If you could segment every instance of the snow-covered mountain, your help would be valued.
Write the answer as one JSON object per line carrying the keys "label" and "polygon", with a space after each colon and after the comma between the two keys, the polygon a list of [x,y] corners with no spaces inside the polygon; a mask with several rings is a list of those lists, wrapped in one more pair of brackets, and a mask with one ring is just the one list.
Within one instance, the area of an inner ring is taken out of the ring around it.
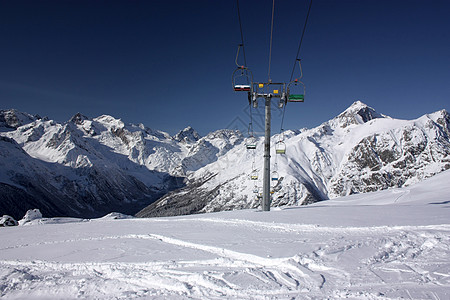
{"label": "snow-covered mountain", "polygon": [[[143,125],[124,124],[120,119],[105,115],[91,119],[78,113],[65,123],[61,124],[51,120],[11,110],[2,110],[0,114],[0,214],[8,214],[20,219],[28,209],[38,208],[47,216],[97,217],[112,211],[134,214],[141,209],[138,216],[160,216],[258,207],[259,202],[257,190],[262,186],[261,182],[250,180],[250,174],[255,168],[262,178],[263,138],[258,139],[256,150],[246,150],[246,140],[239,131],[219,130],[202,137],[193,128],[188,127],[172,137],[168,133],[148,128]],[[350,194],[411,185],[450,167],[450,115],[444,110],[409,121],[392,119],[357,101],[337,117],[313,129],[285,132],[282,137],[287,147],[286,155],[277,155],[272,151],[272,169],[277,171],[280,180],[273,182],[273,206],[306,204]],[[272,145],[281,139],[278,134],[272,137]]]}
{"label": "snow-covered mountain", "polygon": [[[283,133],[287,151],[285,155],[275,155],[275,146],[272,147],[272,169],[278,173],[279,180],[274,182],[272,189],[273,193],[272,206],[293,205],[305,204],[346,195],[380,190],[392,187],[406,186],[450,168],[450,146],[449,133],[450,115],[444,110],[425,115],[412,121],[394,119],[378,113],[372,108],[357,100],[341,114],[315,128],[298,132],[290,131]],[[175,192],[170,193],[140,212],[137,216],[161,216],[258,207],[260,202],[256,193],[262,186],[262,182],[249,180],[252,170],[256,168],[261,179],[263,166],[263,138],[259,138],[256,150],[247,150],[245,146],[246,141],[238,145],[214,162],[188,174],[188,182],[185,187]],[[281,137],[275,134],[271,142],[274,146]],[[257,158],[253,167],[254,154]]]}
{"label": "snow-covered mountain", "polygon": [[38,208],[47,216],[97,217],[112,211],[134,214],[168,192],[184,185],[186,172],[190,172],[211,163],[242,139],[239,133],[224,130],[212,133],[202,139],[190,126],[173,137],[166,133],[150,129],[141,124],[137,125],[125,125],[121,120],[105,115],[92,119],[78,113],[64,124],[13,110],[1,110],[0,115],[0,211],[16,218],[21,218],[28,209]]}

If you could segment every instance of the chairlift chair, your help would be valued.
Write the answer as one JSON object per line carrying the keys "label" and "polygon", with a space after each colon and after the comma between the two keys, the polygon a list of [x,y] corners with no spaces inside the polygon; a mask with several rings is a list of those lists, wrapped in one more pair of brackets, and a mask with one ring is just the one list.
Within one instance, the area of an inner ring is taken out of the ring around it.
{"label": "chairlift chair", "polygon": [[271,180],[274,181],[278,181],[279,179],[279,175],[277,171],[273,171],[271,175]]}
{"label": "chairlift chair", "polygon": [[255,185],[253,189],[253,193],[257,194],[259,191],[258,187]]}
{"label": "chairlift chair", "polygon": [[253,170],[250,175],[250,179],[253,180],[258,180],[258,172],[257,170]]}
{"label": "chairlift chair", "polygon": [[246,149],[252,150],[256,149],[256,138],[254,136],[250,136],[250,137],[247,141],[246,145]]}
{"label": "chairlift chair", "polygon": [[284,142],[280,140],[280,141],[277,142],[275,146],[276,154],[285,154],[286,152],[286,146]]}
{"label": "chairlift chair", "polygon": [[252,84],[253,78],[252,74],[250,70],[244,66],[240,66],[233,72],[232,77],[232,84],[234,91],[245,92],[251,92],[252,88],[251,86]]}
{"label": "chairlift chair", "polygon": [[240,85],[236,84],[238,85],[234,85],[234,91],[245,91],[250,92],[251,90],[251,86],[249,85]]}
{"label": "chairlift chair", "polygon": [[301,63],[301,59],[297,59],[298,63],[299,63],[300,77],[296,78],[295,80],[290,82],[287,86],[286,93],[287,91],[287,101],[290,102],[304,102],[305,94],[305,86],[301,79],[303,77],[303,73]]}
{"label": "chairlift chair", "polygon": [[297,79],[295,79],[295,80],[289,83],[287,87],[287,101],[290,102],[304,102],[305,94],[305,87],[304,83]]}
{"label": "chairlift chair", "polygon": [[258,198],[262,198],[263,196],[263,188],[262,187],[258,187],[258,196],[257,194]]}

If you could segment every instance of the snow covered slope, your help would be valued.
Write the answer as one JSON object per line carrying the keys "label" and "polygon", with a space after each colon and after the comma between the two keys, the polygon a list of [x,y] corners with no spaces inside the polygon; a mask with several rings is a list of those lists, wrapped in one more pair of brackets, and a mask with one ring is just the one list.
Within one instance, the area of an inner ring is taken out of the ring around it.
{"label": "snow covered slope", "polygon": [[[272,169],[278,172],[279,180],[274,182],[272,206],[295,205],[310,203],[356,193],[362,193],[396,187],[407,186],[450,168],[450,115],[444,110],[411,121],[394,119],[381,114],[361,102],[357,101],[337,117],[315,128],[298,132],[289,131],[283,134],[286,145],[286,155],[277,155],[272,147]],[[187,186],[176,192],[170,193],[140,212],[137,216],[164,216],[258,207],[260,202],[255,191],[262,187],[262,182],[248,180],[254,167],[262,179],[263,159],[263,139],[259,139],[256,150],[247,150],[244,142],[229,151],[214,162],[188,174]],[[272,136],[272,146],[279,140],[279,136]],[[257,157],[255,166],[253,166],[253,154]]]}
{"label": "snow covered slope", "polygon": [[406,187],[343,197],[306,206],[292,207],[265,212],[246,210],[179,217],[144,219],[114,219],[123,216],[116,214],[93,220],[66,218],[32,220],[25,226],[0,228],[0,297],[6,299],[133,299],[137,298],[156,299],[450,299],[450,291],[450,171],[446,171],[429,179]]}

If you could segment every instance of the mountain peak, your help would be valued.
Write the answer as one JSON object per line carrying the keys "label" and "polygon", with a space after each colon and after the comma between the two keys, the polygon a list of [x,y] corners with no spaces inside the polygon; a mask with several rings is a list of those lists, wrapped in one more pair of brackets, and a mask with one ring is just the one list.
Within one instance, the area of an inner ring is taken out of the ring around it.
{"label": "mountain peak", "polygon": [[336,118],[340,124],[341,127],[344,128],[352,124],[362,124],[374,119],[381,118],[385,118],[387,117],[375,111],[373,108],[358,100],[356,101],[348,108]]}
{"label": "mountain peak", "polygon": [[347,110],[351,110],[360,109],[368,107],[368,105],[359,100],[358,100],[354,102],[353,102],[351,106],[348,108],[347,109]]}
{"label": "mountain peak", "polygon": [[73,116],[72,117],[69,121],[70,122],[74,123],[78,125],[81,125],[85,120],[89,120],[89,118],[85,116],[78,112],[79,113],[77,113]]}
{"label": "mountain peak", "polygon": [[442,127],[447,134],[450,134],[450,114],[444,109],[435,112],[427,115],[427,117],[431,119]]}
{"label": "mountain peak", "polygon": [[191,126],[189,126],[187,127],[176,134],[173,138],[175,140],[180,142],[184,141],[185,142],[194,142],[198,141],[201,137]]}
{"label": "mountain peak", "polygon": [[36,115],[36,116],[31,115],[27,113],[20,112],[15,109],[9,109],[7,110],[0,110],[0,128],[2,127],[10,129],[15,129],[26,124],[28,124],[37,120],[41,118],[40,117]]}

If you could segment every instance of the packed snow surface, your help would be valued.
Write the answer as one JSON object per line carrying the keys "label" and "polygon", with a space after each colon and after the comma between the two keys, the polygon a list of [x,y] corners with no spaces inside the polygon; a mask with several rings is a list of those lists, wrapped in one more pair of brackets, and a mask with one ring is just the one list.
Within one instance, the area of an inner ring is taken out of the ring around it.
{"label": "packed snow surface", "polygon": [[25,226],[0,228],[0,297],[7,299],[53,298],[116,299],[144,298],[153,299],[378,299],[450,299],[450,171],[446,171],[422,182],[403,188],[337,198],[307,206],[279,208],[270,212],[247,210],[167,218],[139,219],[113,214],[105,218],[89,220],[57,218],[32,220]]}

